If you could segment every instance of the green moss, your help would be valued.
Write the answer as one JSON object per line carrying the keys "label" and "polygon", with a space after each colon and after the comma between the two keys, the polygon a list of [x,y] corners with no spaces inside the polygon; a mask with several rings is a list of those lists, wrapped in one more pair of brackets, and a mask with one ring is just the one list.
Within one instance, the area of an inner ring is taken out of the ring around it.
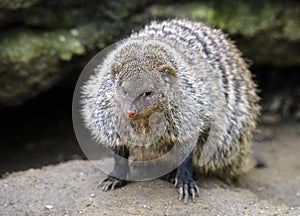
{"label": "green moss", "polygon": [[223,29],[237,44],[246,57],[253,60],[255,64],[270,64],[278,66],[296,65],[300,63],[299,45],[300,41],[300,11],[298,2],[286,1],[261,1],[257,0],[249,1],[234,1],[228,0],[220,1],[215,0],[211,1],[204,1],[179,3],[171,5],[167,5],[159,4],[151,6],[147,11],[150,17],[155,17],[156,19],[181,18],[187,18],[196,21],[207,23],[214,27]]}
{"label": "green moss", "polygon": [[41,0],[0,0],[0,8],[2,8],[12,10],[27,8],[28,8],[40,1]]}
{"label": "green moss", "polygon": [[209,18],[212,24],[226,30],[229,34],[241,34],[245,36],[253,36],[261,32],[269,31],[271,33],[271,37],[291,39],[296,40],[300,39],[300,11],[292,2],[266,1],[231,1],[227,0],[219,3],[215,3],[212,9],[214,11],[213,16]]}
{"label": "green moss", "polygon": [[215,10],[211,8],[206,6],[203,6],[199,8],[198,9],[193,11],[191,15],[191,18],[195,20],[212,20],[215,15]]}
{"label": "green moss", "polygon": [[200,21],[208,23],[219,28],[221,28],[230,34],[239,34],[247,37],[251,37],[266,31],[270,32],[270,36],[278,39],[299,40],[300,38],[300,11],[295,2],[267,1],[260,1],[256,0],[250,1],[233,1],[229,0],[219,1],[213,1],[191,2],[169,5],[153,5],[148,11],[151,17],[157,17],[158,19],[174,17],[183,18],[188,18],[196,21]]}
{"label": "green moss", "polygon": [[72,36],[70,31],[64,30],[57,30],[50,32],[35,32],[33,31],[20,29],[20,30],[11,31],[7,33],[2,34],[0,40],[0,45],[1,49],[0,54],[0,58],[12,63],[15,62],[21,62],[26,63],[30,61],[31,59],[38,58],[42,56],[48,56],[52,58],[57,58],[61,60],[68,61],[70,60],[73,54],[83,54],[85,51],[85,49],[78,37]]}

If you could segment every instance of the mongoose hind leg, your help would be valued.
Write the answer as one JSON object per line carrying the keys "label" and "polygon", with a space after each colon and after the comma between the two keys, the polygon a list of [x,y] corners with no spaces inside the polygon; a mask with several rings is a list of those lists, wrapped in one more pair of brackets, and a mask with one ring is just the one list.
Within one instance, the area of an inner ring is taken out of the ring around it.
{"label": "mongoose hind leg", "polygon": [[179,201],[185,200],[184,201],[185,205],[186,204],[188,200],[190,193],[192,196],[192,201],[195,202],[195,199],[196,195],[199,196],[199,189],[194,180],[192,176],[192,156],[190,153],[190,156],[177,168],[176,173],[174,185],[178,188],[179,197]]}
{"label": "mongoose hind leg", "polygon": [[128,181],[127,182],[126,178],[129,174],[129,165],[128,163],[129,151],[126,147],[122,146],[123,147],[118,147],[113,149],[113,150],[116,154],[115,155],[115,161],[114,168],[111,174],[101,183],[102,189],[104,191],[112,190],[118,187],[122,187],[126,185]]}

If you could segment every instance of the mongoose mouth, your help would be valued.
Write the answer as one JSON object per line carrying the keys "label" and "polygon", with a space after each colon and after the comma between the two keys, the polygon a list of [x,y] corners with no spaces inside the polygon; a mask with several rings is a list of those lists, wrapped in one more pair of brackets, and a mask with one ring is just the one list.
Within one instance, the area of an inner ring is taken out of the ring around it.
{"label": "mongoose mouth", "polygon": [[130,119],[140,119],[150,117],[148,116],[152,113],[144,113],[146,112],[141,113],[135,112],[137,111],[128,110],[127,113],[127,117]]}
{"label": "mongoose mouth", "polygon": [[148,107],[145,111],[139,112],[136,110],[128,110],[127,109],[126,114],[129,119],[135,119],[148,118],[153,112],[157,110],[157,107]]}

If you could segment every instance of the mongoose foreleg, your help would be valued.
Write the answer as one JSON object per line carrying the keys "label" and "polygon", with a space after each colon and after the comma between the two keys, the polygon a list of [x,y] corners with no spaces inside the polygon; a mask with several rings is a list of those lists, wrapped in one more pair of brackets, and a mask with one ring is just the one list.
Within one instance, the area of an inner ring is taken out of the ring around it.
{"label": "mongoose foreleg", "polygon": [[189,197],[189,192],[192,196],[193,203],[195,200],[196,195],[199,196],[199,189],[196,184],[192,176],[192,154],[190,154],[184,161],[176,170],[175,185],[178,189],[179,197],[179,201],[182,201],[184,198],[184,203],[187,203],[187,201]]}
{"label": "mongoose foreleg", "polygon": [[128,165],[129,150],[124,146],[120,146],[122,147],[117,147],[113,149],[113,150],[115,154],[115,158],[114,156],[115,162],[114,167],[112,173],[100,184],[103,186],[102,189],[104,191],[112,190],[118,187],[123,187],[128,182],[126,178],[129,173],[129,163]]}

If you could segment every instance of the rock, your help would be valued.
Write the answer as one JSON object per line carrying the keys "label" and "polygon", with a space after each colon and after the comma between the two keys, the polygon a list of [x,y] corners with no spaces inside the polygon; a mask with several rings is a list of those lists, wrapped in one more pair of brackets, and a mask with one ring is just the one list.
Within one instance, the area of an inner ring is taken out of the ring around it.
{"label": "rock", "polygon": [[[25,7],[13,8],[5,1],[0,1],[1,10],[0,21],[0,28],[5,29],[1,32],[0,39],[0,62],[1,66],[0,71],[0,106],[11,106],[20,105],[25,101],[50,88],[57,84],[68,74],[72,73],[76,77],[80,73],[84,66],[91,57],[91,53],[98,51],[116,40],[122,34],[129,34],[133,26],[133,24],[124,26],[123,23],[131,10],[134,10],[147,1],[131,1],[123,4],[119,1],[99,3],[97,1],[86,4],[86,1],[63,1],[55,1],[47,2],[31,7]],[[83,56],[83,60],[78,62],[78,56]],[[16,17],[16,9],[19,9]]]}
{"label": "rock", "polygon": [[189,202],[187,206],[177,200],[177,192],[171,184],[162,180],[156,180],[141,182],[135,182],[128,184],[125,188],[107,192],[102,192],[98,187],[98,183],[104,179],[105,175],[98,170],[88,161],[71,161],[66,163],[55,166],[49,166],[42,169],[32,169],[22,172],[14,173],[5,178],[0,180],[0,197],[1,213],[4,215],[119,215],[120,213],[124,215],[176,215],[180,214],[193,215],[293,215],[300,215],[300,209],[288,207],[284,205],[273,205],[266,201],[258,199],[256,195],[247,190],[238,188],[224,188],[224,186],[212,185],[208,182],[209,186],[203,186],[200,190],[201,194],[196,203]]}
{"label": "rock", "polygon": [[236,43],[246,58],[250,59],[255,65],[266,64],[283,67],[300,64],[300,56],[299,52],[300,38],[299,3],[294,1],[244,1],[232,2],[228,0],[220,2],[214,1],[184,2],[162,1],[154,2],[150,0],[144,0],[124,1],[120,0],[106,1],[95,0],[87,2],[82,0],[74,1],[69,0],[63,1],[55,0],[51,1],[31,0],[0,0],[0,65],[0,106],[16,106],[60,83],[67,74],[76,78],[92,55],[108,45],[121,39],[130,34],[132,29],[138,29],[151,20],[179,17],[206,22],[227,32]]}
{"label": "rock", "polygon": [[11,10],[24,9],[29,8],[39,2],[41,0],[1,0],[0,3],[0,8],[3,8]]}
{"label": "rock", "polygon": [[178,17],[187,18],[198,21],[203,21],[211,25],[222,29],[231,36],[229,37],[234,40],[244,55],[257,65],[262,64],[269,64],[275,66],[287,66],[300,64],[300,54],[299,50],[300,44],[300,6],[299,2],[275,1],[233,1],[227,0],[222,2],[216,1],[206,1],[189,3],[185,3],[169,5],[154,5],[149,7],[148,10],[150,17],[165,18],[170,18]]}

